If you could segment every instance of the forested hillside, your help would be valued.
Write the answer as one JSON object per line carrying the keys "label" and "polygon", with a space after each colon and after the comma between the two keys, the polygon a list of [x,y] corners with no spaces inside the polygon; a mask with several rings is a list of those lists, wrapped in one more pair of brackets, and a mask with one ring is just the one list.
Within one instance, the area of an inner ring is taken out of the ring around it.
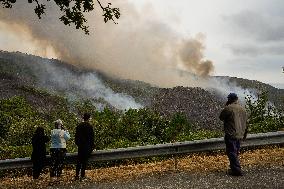
{"label": "forested hillside", "polygon": [[[1,158],[20,157],[30,156],[31,150],[31,137],[36,127],[43,126],[48,134],[53,127],[53,122],[58,118],[62,119],[66,127],[70,130],[71,136],[75,134],[75,128],[78,123],[83,112],[91,112],[96,138],[96,149],[112,148],[199,139],[222,136],[222,123],[217,119],[224,104],[224,98],[213,91],[208,91],[202,88],[194,88],[188,87],[160,88],[140,81],[124,80],[111,77],[97,71],[82,69],[54,59],[48,59],[17,52],[13,53],[0,51],[0,144]],[[251,132],[262,132],[278,130],[283,124],[283,116],[284,92],[269,85],[258,82],[235,78],[226,78],[239,86],[252,89],[259,92],[267,91],[268,100],[263,94],[260,101],[249,101],[248,111],[252,111]],[[72,136],[67,148],[69,152],[77,150]],[[266,112],[266,105],[268,101],[277,107],[277,112],[271,107],[272,114]]]}

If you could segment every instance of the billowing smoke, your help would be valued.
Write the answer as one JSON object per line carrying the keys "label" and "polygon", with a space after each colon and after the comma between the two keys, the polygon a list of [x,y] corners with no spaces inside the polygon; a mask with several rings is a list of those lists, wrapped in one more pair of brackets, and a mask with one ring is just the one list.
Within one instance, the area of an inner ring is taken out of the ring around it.
{"label": "billowing smoke", "polygon": [[202,35],[200,35],[199,34],[200,38],[199,40],[194,39],[190,39],[185,41],[181,50],[179,51],[180,55],[183,65],[186,69],[187,70],[193,73],[197,73],[197,75],[204,76],[208,76],[214,68],[213,65],[212,61],[208,60],[203,60],[203,54],[202,49],[203,51],[204,47],[201,41],[202,41]]}
{"label": "billowing smoke", "polygon": [[216,92],[223,98],[223,102],[224,101],[228,100],[226,98],[229,93],[236,93],[238,96],[239,101],[243,104],[245,104],[246,99],[244,99],[248,96],[252,96],[254,100],[255,98],[256,100],[256,95],[260,92],[254,89],[245,89],[237,85],[237,83],[229,81],[229,79],[224,77],[225,78],[214,77],[209,79],[208,82],[208,91],[213,90],[214,94]]}
{"label": "billowing smoke", "polygon": [[[0,13],[0,37],[6,35],[8,40],[6,44],[0,44],[0,49],[13,51],[17,50],[43,56],[56,57],[65,61],[81,67],[92,68],[113,76],[125,79],[139,80],[162,87],[184,86],[208,88],[213,88],[219,91],[225,96],[230,92],[236,92],[244,97],[247,92],[240,88],[227,82],[207,77],[214,69],[212,61],[204,59],[204,40],[205,36],[201,34],[193,35],[186,37],[180,34],[166,23],[162,23],[150,6],[138,11],[135,6],[131,5],[131,1],[121,0],[117,0],[112,5],[121,9],[122,17],[117,25],[110,23],[104,24],[101,14],[101,10],[97,7],[95,16],[93,12],[88,15],[88,24],[90,28],[91,35],[85,35],[82,30],[77,30],[73,27],[65,26],[59,20],[59,10],[51,1],[46,8],[46,14],[40,21],[33,12],[33,8],[25,1],[17,2],[13,8],[8,10],[2,9]],[[88,87],[91,89],[92,85],[96,85],[95,76],[88,76],[90,82]],[[101,96],[104,92],[95,94]],[[110,95],[109,100],[115,96]],[[91,78],[94,79],[91,83]]]}
{"label": "billowing smoke", "polygon": [[52,90],[61,90],[65,92],[70,99],[79,97],[84,98],[90,98],[99,102],[94,103],[98,109],[104,108],[105,103],[98,101],[101,99],[117,109],[121,110],[136,109],[142,108],[143,106],[135,101],[132,97],[127,95],[118,93],[114,93],[111,88],[105,86],[95,73],[91,73],[75,74],[69,71],[68,69],[60,67],[60,68],[50,62],[42,62],[42,69],[44,72],[39,76],[41,80],[39,85],[43,85],[45,87],[57,87]]}
{"label": "billowing smoke", "polygon": [[[165,23],[161,23],[149,6],[140,12],[133,7],[130,1],[115,1],[113,6],[120,7],[122,13],[122,17],[117,25],[110,23],[105,24],[102,19],[100,9],[95,10],[97,16],[92,13],[88,15],[88,23],[92,35],[88,36],[73,27],[64,26],[59,20],[59,9],[50,2],[46,10],[46,15],[40,20],[36,17],[30,4],[23,1],[16,3],[14,8],[8,10],[2,9],[0,15],[0,25],[2,32],[18,34],[20,28],[24,28],[28,31],[23,34],[22,39],[29,38],[30,48],[26,47],[27,52],[34,53],[56,57],[70,63],[89,68],[94,68],[117,77],[128,79],[140,80],[163,87],[170,87],[178,85],[189,86],[201,86],[206,85],[200,80],[196,81],[196,76],[208,76],[213,70],[213,65],[211,61],[203,60],[203,55],[204,47],[202,39],[198,36],[184,37],[171,28]],[[186,76],[180,74],[180,71],[192,73]],[[23,44],[14,44],[14,51]],[[17,27],[6,27],[15,24]],[[33,51],[35,45],[38,52]],[[7,50],[4,45],[0,48]]]}

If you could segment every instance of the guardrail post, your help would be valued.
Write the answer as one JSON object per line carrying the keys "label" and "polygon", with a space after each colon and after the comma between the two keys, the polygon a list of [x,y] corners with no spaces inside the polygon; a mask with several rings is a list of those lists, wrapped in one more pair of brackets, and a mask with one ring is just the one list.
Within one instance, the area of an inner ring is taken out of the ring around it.
{"label": "guardrail post", "polygon": [[[173,155],[174,161],[174,165],[176,171],[178,169],[178,165],[177,154],[175,154]],[[175,151],[176,152],[178,152],[178,148],[176,146]]]}

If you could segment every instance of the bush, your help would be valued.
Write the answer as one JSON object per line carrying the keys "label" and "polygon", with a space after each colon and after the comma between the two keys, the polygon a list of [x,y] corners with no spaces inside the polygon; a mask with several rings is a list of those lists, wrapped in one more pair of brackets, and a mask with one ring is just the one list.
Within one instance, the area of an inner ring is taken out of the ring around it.
{"label": "bush", "polygon": [[28,104],[24,98],[20,97],[12,97],[14,98],[0,100],[0,129],[1,133],[0,137],[6,139],[7,144],[12,145],[25,145],[30,144],[30,139],[36,126],[41,126],[45,125],[45,121],[40,118],[35,110]]}
{"label": "bush", "polygon": [[249,129],[250,132],[255,133],[263,132],[276,131],[283,127],[284,123],[284,117],[283,112],[280,112],[273,104],[268,101],[267,92],[259,93],[256,99],[251,96],[247,96],[246,99],[246,108],[249,113],[248,125]]}

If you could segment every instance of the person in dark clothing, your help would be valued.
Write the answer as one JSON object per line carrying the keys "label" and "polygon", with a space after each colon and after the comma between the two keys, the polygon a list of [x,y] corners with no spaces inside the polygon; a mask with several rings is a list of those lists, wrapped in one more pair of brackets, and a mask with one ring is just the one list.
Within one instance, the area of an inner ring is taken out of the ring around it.
{"label": "person in dark clothing", "polygon": [[75,138],[75,142],[78,147],[78,153],[76,169],[76,175],[75,180],[79,179],[79,173],[82,179],[86,178],[85,177],[85,171],[87,164],[87,162],[94,148],[94,135],[93,126],[89,123],[90,115],[89,113],[85,113],[83,116],[83,122],[80,123],[76,128]]}
{"label": "person in dark clothing", "polygon": [[225,140],[226,148],[226,152],[230,162],[230,169],[231,167],[229,174],[233,175],[234,176],[241,176],[243,175],[239,159],[240,146],[240,142],[242,139],[246,139],[247,133],[247,124],[246,126],[247,119],[247,115],[245,110],[238,102],[238,98],[236,94],[231,92],[228,96],[228,100],[225,107],[222,111],[219,117],[222,122],[223,120],[224,124]]}
{"label": "person in dark clothing", "polygon": [[31,159],[33,163],[33,179],[38,179],[43,168],[44,168],[46,157],[46,144],[49,140],[49,139],[44,133],[44,128],[40,127],[38,127],[35,132],[32,138],[32,145],[33,149],[31,157]]}

